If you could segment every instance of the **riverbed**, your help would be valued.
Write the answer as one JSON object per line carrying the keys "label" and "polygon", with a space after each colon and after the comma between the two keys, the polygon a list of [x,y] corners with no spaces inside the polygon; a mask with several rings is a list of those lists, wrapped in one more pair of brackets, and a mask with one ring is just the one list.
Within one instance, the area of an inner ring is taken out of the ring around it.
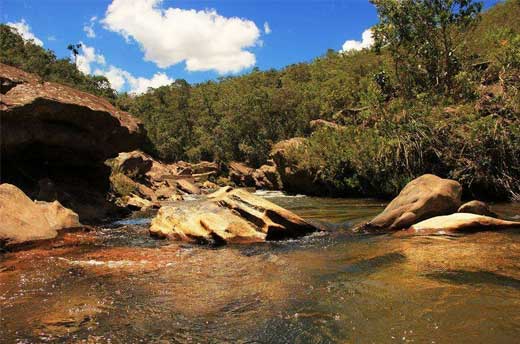
{"label": "riverbed", "polygon": [[[139,217],[65,235],[55,242],[25,250],[0,254],[0,343],[66,342],[71,343],[501,343],[517,343],[520,332],[520,229],[462,235],[440,235],[405,237],[353,234],[349,229],[354,224],[370,219],[384,208],[384,202],[371,199],[334,199],[284,195],[276,192],[257,193],[309,220],[323,225],[329,230],[296,240],[250,245],[207,247],[150,238],[147,232],[149,217]],[[493,210],[503,217],[518,220],[520,216],[520,203],[493,204]]]}

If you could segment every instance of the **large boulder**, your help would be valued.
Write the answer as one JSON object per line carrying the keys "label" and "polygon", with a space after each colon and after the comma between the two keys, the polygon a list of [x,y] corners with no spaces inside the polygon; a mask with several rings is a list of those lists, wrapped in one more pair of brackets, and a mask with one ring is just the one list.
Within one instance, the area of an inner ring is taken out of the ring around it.
{"label": "large boulder", "polygon": [[364,229],[371,230],[397,230],[407,228],[420,221],[436,216],[450,214],[456,212],[460,205],[461,199],[462,188],[460,184],[454,180],[444,179],[434,175],[426,174],[413,180],[406,185],[396,198],[391,201],[381,214],[363,226]]}
{"label": "large boulder", "polygon": [[0,63],[0,80],[10,87],[4,87],[0,95],[0,129],[1,181],[17,185],[31,197],[37,197],[40,192],[39,180],[52,181],[53,190],[48,190],[48,182],[43,193],[47,196],[52,195],[64,205],[77,211],[83,220],[95,220],[108,215],[113,210],[106,201],[105,196],[110,186],[109,182],[110,168],[103,163],[106,159],[115,157],[120,151],[131,151],[142,145],[145,136],[142,124],[128,113],[119,110],[105,99],[53,82],[43,82],[36,76]]}
{"label": "large boulder", "polygon": [[78,215],[71,210],[64,207],[56,201],[50,203],[46,202],[34,202],[17,187],[10,184],[5,183],[0,185],[0,246],[9,246],[40,240],[51,239],[57,236],[59,230],[66,228],[80,227]]}
{"label": "large boulder", "polygon": [[424,234],[443,232],[472,232],[477,231],[510,228],[520,228],[520,222],[507,221],[491,217],[468,213],[457,213],[449,215],[438,216],[422,221],[413,225],[409,230],[410,232],[417,233],[426,233]]}
{"label": "large boulder", "polygon": [[233,189],[229,187],[224,187],[209,196],[206,200],[180,203],[174,206],[163,206],[153,220],[150,229],[151,235],[162,238],[207,243],[249,243],[298,237],[317,230],[317,228],[295,214],[264,199],[253,195],[242,189]]}
{"label": "large boulder", "polygon": [[253,175],[256,170],[244,164],[239,162],[230,162],[228,166],[229,170],[229,176],[230,180],[238,186],[253,187],[255,186],[255,180]]}

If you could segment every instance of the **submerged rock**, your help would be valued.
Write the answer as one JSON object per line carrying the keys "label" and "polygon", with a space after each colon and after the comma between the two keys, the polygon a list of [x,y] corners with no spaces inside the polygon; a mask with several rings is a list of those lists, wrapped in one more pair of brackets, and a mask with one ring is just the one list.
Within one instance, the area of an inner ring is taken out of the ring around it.
{"label": "submerged rock", "polygon": [[64,207],[57,201],[51,202],[34,202],[18,188],[13,185],[4,183],[0,185],[0,246],[7,246],[40,240],[51,239],[57,236],[59,230],[66,228],[80,227],[79,219],[77,214],[71,210]]}
{"label": "submerged rock", "polygon": [[493,212],[492,212],[488,205],[484,202],[476,200],[472,200],[474,201],[467,202],[460,206],[457,212],[462,213],[468,213],[486,216],[493,217],[499,217]]}
{"label": "submerged rock", "polygon": [[295,214],[266,200],[241,189],[233,189],[229,187],[224,187],[209,195],[206,200],[181,203],[174,206],[163,206],[152,222],[150,229],[151,235],[159,237],[195,242],[212,243],[249,243],[298,237],[319,230],[315,226],[307,222]]}
{"label": "submerged rock", "polygon": [[508,221],[480,215],[467,213],[457,213],[449,215],[438,216],[422,221],[410,227],[411,232],[431,233],[436,232],[448,232],[471,231],[478,231],[494,229],[500,229],[516,227],[520,229],[520,222]]}
{"label": "submerged rock", "polygon": [[461,202],[462,186],[454,180],[444,179],[428,173],[413,180],[406,185],[396,198],[390,202],[383,212],[362,227],[367,230],[376,230],[383,229],[397,230],[407,228],[420,221],[436,216],[450,214],[456,212]]}
{"label": "submerged rock", "polygon": [[105,198],[110,186],[109,182],[110,168],[104,164],[104,160],[117,156],[118,152],[134,150],[144,142],[144,129],[141,123],[129,114],[116,108],[105,99],[57,83],[41,81],[37,76],[0,63],[0,80],[12,83],[12,87],[6,88],[0,95],[0,116],[1,181],[17,185],[32,198],[37,198],[40,194],[49,201],[56,200],[79,213],[83,220],[99,220],[116,210]]}

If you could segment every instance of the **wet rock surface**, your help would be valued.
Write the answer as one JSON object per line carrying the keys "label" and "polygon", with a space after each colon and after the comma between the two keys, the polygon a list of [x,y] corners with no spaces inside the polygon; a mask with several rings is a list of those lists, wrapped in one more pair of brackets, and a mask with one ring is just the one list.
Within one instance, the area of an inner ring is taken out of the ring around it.
{"label": "wet rock surface", "polygon": [[180,203],[173,206],[163,206],[151,224],[150,232],[153,236],[193,242],[212,243],[220,244],[225,243],[249,243],[298,237],[319,230],[317,228],[293,213],[266,200],[251,194],[244,190],[225,187],[208,196],[207,200]]}

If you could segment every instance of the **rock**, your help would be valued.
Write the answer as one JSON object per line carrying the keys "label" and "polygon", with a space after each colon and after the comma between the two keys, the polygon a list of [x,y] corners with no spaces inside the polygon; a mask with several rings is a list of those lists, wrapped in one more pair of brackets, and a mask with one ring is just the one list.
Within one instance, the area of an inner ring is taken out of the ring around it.
{"label": "rock", "polygon": [[238,186],[253,187],[255,186],[255,180],[252,174],[256,171],[253,168],[249,167],[242,163],[238,162],[230,162],[228,166],[229,170],[229,176],[230,180]]}
{"label": "rock", "polygon": [[499,217],[495,213],[491,211],[488,205],[484,202],[476,200],[474,200],[469,202],[465,203],[461,206],[459,208],[457,212],[460,213],[468,213],[486,216],[491,217]]}
{"label": "rock", "polygon": [[144,211],[149,210],[153,208],[159,208],[160,206],[158,203],[149,201],[149,200],[144,199],[134,194],[131,195],[124,198],[125,204],[127,207],[133,210],[139,210]]}
{"label": "rock", "polygon": [[219,168],[218,164],[215,162],[202,161],[196,164],[192,164],[191,167],[193,174],[218,174],[220,169]]}
{"label": "rock", "polygon": [[43,202],[35,203],[14,185],[5,183],[0,185],[0,246],[9,246],[22,243],[55,238],[61,229],[81,226],[78,220],[78,215],[69,209],[65,208],[57,201],[51,203]]}
{"label": "rock", "polygon": [[507,221],[498,219],[491,217],[467,213],[457,213],[449,215],[438,216],[422,221],[411,226],[409,231],[415,233],[419,232],[422,233],[446,232],[477,231],[510,228],[515,227],[520,228],[520,222]]}
{"label": "rock", "polygon": [[118,155],[112,162],[114,169],[124,174],[133,178],[139,178],[145,175],[152,167],[154,161],[151,157],[144,153],[138,150],[130,152],[123,152]]}
{"label": "rock", "polygon": [[51,228],[55,230],[59,230],[65,228],[76,228],[81,226],[78,214],[71,210],[62,206],[58,201],[48,202],[39,201],[35,201],[35,203],[40,209],[43,213],[49,224]]}
{"label": "rock", "polygon": [[202,185],[202,188],[208,190],[218,189],[219,187],[218,185],[214,183],[209,181],[205,181]]}
{"label": "rock", "polygon": [[295,214],[264,199],[253,195],[242,189],[233,189],[229,187],[224,187],[209,195],[206,200],[191,202],[186,202],[173,206],[163,206],[153,220],[150,229],[151,235],[159,237],[193,242],[214,243],[249,243],[303,236],[318,229]]}
{"label": "rock", "polygon": [[287,140],[281,141],[274,145],[271,151],[270,155],[273,160],[283,188],[283,190],[294,193],[301,193],[311,195],[318,195],[323,194],[327,190],[326,186],[319,183],[317,178],[318,172],[301,166],[296,158],[296,153],[302,150],[305,152],[307,139],[297,137]]}
{"label": "rock", "polygon": [[175,181],[178,189],[188,194],[200,194],[201,190],[195,185],[193,183],[186,179],[178,179]]}
{"label": "rock", "polygon": [[176,188],[171,187],[164,185],[162,186],[161,186],[155,190],[155,194],[158,200],[168,200],[175,196],[178,196]]}
{"label": "rock", "polygon": [[269,160],[270,164],[263,165],[255,171],[255,183],[257,188],[259,189],[282,190],[282,184],[280,174],[279,174],[273,161]]}
{"label": "rock", "polygon": [[[110,168],[103,163],[106,159],[115,157],[120,151],[131,151],[142,145],[145,139],[143,124],[127,113],[119,110],[104,99],[66,86],[51,82],[42,82],[37,76],[0,63],[0,79],[9,83],[0,96],[1,125],[0,130],[1,181],[20,186],[25,193],[31,197],[37,197],[40,192],[48,200],[56,200],[77,212],[83,220],[95,221],[115,210],[105,199],[110,187],[109,180]],[[50,193],[38,181],[50,179],[54,184]]]}
{"label": "rock", "polygon": [[428,173],[413,180],[406,185],[397,197],[392,200],[381,214],[377,216],[363,227],[363,229],[372,230],[386,229],[393,230],[397,230],[407,228],[416,223],[434,216],[450,214],[456,212],[460,204],[462,188],[460,184],[454,180],[444,179]]}

